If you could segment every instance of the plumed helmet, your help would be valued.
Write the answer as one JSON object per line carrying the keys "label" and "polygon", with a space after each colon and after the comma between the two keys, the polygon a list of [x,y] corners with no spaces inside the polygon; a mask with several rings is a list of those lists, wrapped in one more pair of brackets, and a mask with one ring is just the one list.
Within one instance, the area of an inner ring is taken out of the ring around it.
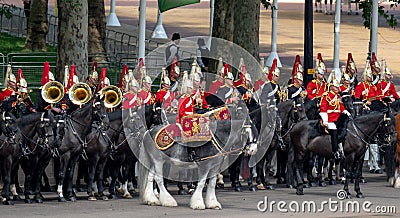
{"label": "plumed helmet", "polygon": [[268,78],[271,82],[273,75],[280,77],[278,76],[280,76],[280,71],[278,67],[277,66],[277,61],[276,57],[273,61],[272,65],[269,71]]}
{"label": "plumed helmet", "polygon": [[330,74],[328,79],[329,87],[332,86],[338,87],[338,88],[340,87],[340,83],[338,79],[336,78],[335,74],[335,70],[332,70]]}
{"label": "plumed helmet", "polygon": [[220,61],[218,61],[217,70],[217,75],[221,77],[225,76],[224,75],[224,65],[222,59],[222,58],[221,56],[218,60]]}
{"label": "plumed helmet", "polygon": [[373,77],[372,70],[371,72],[370,60],[366,60],[366,64],[363,74],[363,79],[366,80],[368,76],[369,77],[372,79]]}
{"label": "plumed helmet", "polygon": [[190,94],[192,93],[186,93],[188,92],[188,88],[193,88],[193,81],[189,78],[188,73],[189,72],[185,71],[183,73],[181,89],[181,93],[183,94],[185,93]]}
{"label": "plumed helmet", "polygon": [[296,55],[295,61],[292,71],[292,82],[294,82],[294,79],[298,79],[303,81],[303,68],[301,64],[300,56],[298,55]]}
{"label": "plumed helmet", "polygon": [[234,80],[234,76],[233,75],[230,71],[230,67],[229,64],[224,64],[223,71],[224,69],[224,78],[227,79]]}
{"label": "plumed helmet", "polygon": [[375,52],[372,52],[371,57],[370,68],[373,75],[376,75],[380,73],[380,68],[381,68],[378,60],[377,59]]}
{"label": "plumed helmet", "polygon": [[248,74],[245,74],[245,79],[250,82],[252,81],[250,74],[246,73]]}
{"label": "plumed helmet", "polygon": [[319,67],[318,66],[316,73],[323,75],[325,74],[325,70],[323,68]]}
{"label": "plumed helmet", "polygon": [[21,70],[19,67],[17,76],[16,81],[18,89],[19,92],[24,93],[28,93],[27,85],[27,81],[26,81],[22,72],[22,68]]}
{"label": "plumed helmet", "polygon": [[167,75],[166,70],[165,66],[164,68],[163,66],[162,71],[161,82],[162,84],[170,86],[171,84],[170,80]]}

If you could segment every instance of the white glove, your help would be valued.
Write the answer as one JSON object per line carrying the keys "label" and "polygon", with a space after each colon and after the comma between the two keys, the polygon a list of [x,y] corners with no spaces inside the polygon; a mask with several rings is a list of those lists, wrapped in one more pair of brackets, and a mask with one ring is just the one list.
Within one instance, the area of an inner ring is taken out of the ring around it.
{"label": "white glove", "polygon": [[347,110],[344,110],[343,113],[347,115],[349,117],[351,117],[350,111],[349,113]]}
{"label": "white glove", "polygon": [[324,126],[328,126],[328,114],[326,113],[321,112],[320,115]]}

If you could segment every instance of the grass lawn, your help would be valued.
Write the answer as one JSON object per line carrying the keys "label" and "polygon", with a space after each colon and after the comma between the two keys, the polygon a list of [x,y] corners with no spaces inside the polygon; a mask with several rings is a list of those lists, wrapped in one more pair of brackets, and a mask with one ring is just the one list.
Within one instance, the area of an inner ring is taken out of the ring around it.
{"label": "grass lawn", "polygon": [[[29,52],[29,51],[25,49],[25,38],[21,38],[2,33],[0,35],[0,53],[1,53],[6,56],[7,54],[17,52]],[[47,48],[49,52],[56,52],[56,47],[50,46],[47,47]]]}

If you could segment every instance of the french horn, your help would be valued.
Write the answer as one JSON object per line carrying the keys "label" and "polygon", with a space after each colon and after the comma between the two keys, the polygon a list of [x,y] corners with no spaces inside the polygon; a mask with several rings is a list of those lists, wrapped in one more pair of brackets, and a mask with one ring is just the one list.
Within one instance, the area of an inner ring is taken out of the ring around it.
{"label": "french horn", "polygon": [[69,89],[68,94],[69,98],[72,102],[73,104],[78,105],[82,105],[86,103],[90,100],[92,96],[92,92],[91,89],[88,84],[81,82],[77,82],[79,83],[76,83]]}
{"label": "french horn", "polygon": [[56,81],[49,81],[42,87],[41,94],[42,98],[47,102],[51,104],[57,103],[58,102],[63,98],[64,94],[64,87],[60,82]]}
{"label": "french horn", "polygon": [[113,108],[119,105],[122,101],[122,95],[123,97],[121,90],[117,87],[113,85],[109,85],[100,90],[100,94],[104,97],[104,106],[107,108]]}

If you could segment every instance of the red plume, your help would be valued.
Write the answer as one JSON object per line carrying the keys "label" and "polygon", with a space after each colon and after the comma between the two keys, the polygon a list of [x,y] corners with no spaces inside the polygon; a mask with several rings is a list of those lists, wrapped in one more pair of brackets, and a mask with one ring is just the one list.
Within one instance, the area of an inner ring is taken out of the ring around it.
{"label": "red plume", "polygon": [[74,86],[73,76],[78,74],[76,72],[76,67],[75,65],[71,65],[70,70],[68,82],[66,89],[67,90],[69,90],[72,86],[73,84]]}
{"label": "red plume", "polygon": [[322,54],[320,53],[317,54],[317,58],[320,62],[324,62],[322,58]]}
{"label": "red plume", "polygon": [[273,61],[272,65],[269,71],[268,78],[269,81],[273,81],[272,80],[273,73],[275,69],[277,66],[277,61],[276,57]]}
{"label": "red plume", "polygon": [[225,79],[225,77],[230,70],[229,64],[225,63],[227,64],[224,64],[224,72],[223,76]]}
{"label": "red plume", "polygon": [[97,61],[94,61],[93,64],[91,71],[91,72],[96,71],[97,71],[97,67],[98,65]]}
{"label": "red plume", "polygon": [[106,68],[102,68],[102,71],[100,77],[100,81],[98,90],[100,90],[105,87],[104,81],[106,77]]}
{"label": "red plume", "polygon": [[44,62],[44,66],[42,74],[42,79],[41,84],[42,86],[46,84],[48,81],[49,83],[49,77],[50,67],[49,62],[45,61],[47,62]]}
{"label": "red plume", "polygon": [[139,61],[137,71],[137,77],[136,77],[138,81],[141,81],[141,72],[140,72],[142,67],[145,66],[144,61],[144,59],[143,58],[139,58]]}
{"label": "red plume", "polygon": [[21,78],[24,78],[24,76],[22,72],[22,69],[18,68],[18,72],[16,80],[17,85],[18,84]]}
{"label": "red plume", "polygon": [[298,55],[296,55],[295,61],[292,71],[292,84],[294,80],[294,76],[296,75],[299,63],[300,65],[301,63],[300,56]]}
{"label": "red plume", "polygon": [[126,75],[128,71],[128,67],[125,63],[123,66],[123,68],[120,78],[118,86],[119,88],[123,88],[123,80],[125,75]]}

